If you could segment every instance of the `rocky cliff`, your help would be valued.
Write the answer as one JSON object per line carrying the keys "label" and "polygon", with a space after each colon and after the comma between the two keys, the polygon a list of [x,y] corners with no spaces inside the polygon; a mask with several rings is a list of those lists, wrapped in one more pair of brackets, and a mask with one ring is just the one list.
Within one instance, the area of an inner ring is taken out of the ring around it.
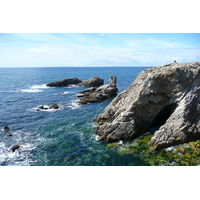
{"label": "rocky cliff", "polygon": [[184,63],[180,64],[176,63],[152,68],[145,69],[137,76],[132,84],[118,95],[107,107],[101,114],[97,115],[94,119],[96,123],[96,133],[100,136],[99,139],[109,142],[139,137],[148,131],[153,127],[157,127],[158,129],[154,134],[149,143],[151,151],[190,141],[200,139],[200,62],[196,62],[194,63]]}

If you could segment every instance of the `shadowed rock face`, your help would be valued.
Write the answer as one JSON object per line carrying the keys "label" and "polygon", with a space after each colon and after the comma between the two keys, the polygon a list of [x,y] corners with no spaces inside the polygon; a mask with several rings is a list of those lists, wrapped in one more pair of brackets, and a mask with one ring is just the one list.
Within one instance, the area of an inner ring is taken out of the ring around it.
{"label": "shadowed rock face", "polygon": [[87,80],[85,80],[78,84],[79,86],[90,87],[96,87],[100,86],[104,84],[104,80],[99,78],[100,77],[96,76],[94,77],[93,77]]}
{"label": "shadowed rock face", "polygon": [[118,95],[107,107],[101,114],[97,115],[94,119],[96,123],[96,132],[101,140],[109,142],[115,141],[123,139],[136,138],[148,131],[152,126],[157,124],[159,128],[154,134],[149,143],[151,150],[155,150],[190,141],[200,139],[200,62],[194,63],[185,63],[181,64],[175,63],[170,65],[151,68],[143,70],[136,78],[132,84]]}

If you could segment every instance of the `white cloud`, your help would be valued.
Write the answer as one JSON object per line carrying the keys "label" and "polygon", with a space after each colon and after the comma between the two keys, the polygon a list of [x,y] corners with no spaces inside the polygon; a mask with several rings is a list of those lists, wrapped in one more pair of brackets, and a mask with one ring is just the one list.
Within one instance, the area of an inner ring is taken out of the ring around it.
{"label": "white cloud", "polygon": [[31,48],[27,48],[26,50],[27,52],[36,53],[43,53],[58,54],[72,54],[75,52],[73,51],[72,51],[66,48],[57,46],[58,47],[49,45],[43,45],[43,46]]}

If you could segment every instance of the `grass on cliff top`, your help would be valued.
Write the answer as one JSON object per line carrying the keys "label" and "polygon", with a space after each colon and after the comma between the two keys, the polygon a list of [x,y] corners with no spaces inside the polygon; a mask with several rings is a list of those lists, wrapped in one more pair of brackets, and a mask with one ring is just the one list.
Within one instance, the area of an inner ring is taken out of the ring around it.
{"label": "grass on cliff top", "polygon": [[118,143],[112,143],[107,145],[107,147],[114,148],[115,148],[119,155],[133,155],[133,159],[136,158],[142,159],[146,166],[195,166],[200,164],[200,140],[194,141],[196,142],[191,142],[171,147],[158,151],[154,152],[150,152],[148,143],[150,140],[153,134],[147,134],[140,138],[133,141],[129,141],[123,144],[124,145],[120,145],[114,146]]}

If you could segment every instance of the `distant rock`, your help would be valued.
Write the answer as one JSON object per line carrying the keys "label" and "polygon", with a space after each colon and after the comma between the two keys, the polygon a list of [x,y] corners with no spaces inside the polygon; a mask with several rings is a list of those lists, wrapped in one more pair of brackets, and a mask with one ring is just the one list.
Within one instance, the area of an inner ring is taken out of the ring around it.
{"label": "distant rock", "polygon": [[40,106],[35,110],[37,111],[48,110],[55,109],[59,109],[59,105],[58,104],[54,104],[50,106],[44,105]]}
{"label": "distant rock", "polygon": [[68,85],[81,83],[82,81],[77,78],[73,78],[69,79],[63,79],[59,81],[54,82],[47,84],[46,85],[46,86],[53,87],[59,87],[68,86]]}
{"label": "distant rock", "polygon": [[7,126],[5,126],[4,129],[5,132],[7,132],[11,129]]}
{"label": "distant rock", "polygon": [[105,109],[101,114],[97,115],[94,119],[96,123],[96,132],[101,140],[109,142],[139,137],[145,133],[153,127],[157,126],[157,130],[154,134],[149,143],[151,151],[168,147],[178,144],[195,140],[200,139],[200,62],[194,63],[173,63],[168,65],[145,69],[137,76],[132,84],[118,95]]}
{"label": "distant rock", "polygon": [[115,76],[112,76],[111,75],[109,84],[98,87],[99,88],[93,87],[89,89],[85,90],[84,90],[78,93],[82,94],[77,96],[77,97],[81,98],[79,102],[80,104],[84,104],[98,102],[103,100],[106,99],[116,96],[117,94],[118,89],[116,87],[116,82],[117,80]]}
{"label": "distant rock", "polygon": [[85,80],[78,84],[78,86],[91,87],[96,87],[100,86],[104,84],[104,80],[98,77],[99,76],[94,76],[96,77],[93,77],[87,80]]}
{"label": "distant rock", "polygon": [[18,145],[14,145],[10,148],[12,152],[15,152],[16,148],[17,149],[21,147]]}

